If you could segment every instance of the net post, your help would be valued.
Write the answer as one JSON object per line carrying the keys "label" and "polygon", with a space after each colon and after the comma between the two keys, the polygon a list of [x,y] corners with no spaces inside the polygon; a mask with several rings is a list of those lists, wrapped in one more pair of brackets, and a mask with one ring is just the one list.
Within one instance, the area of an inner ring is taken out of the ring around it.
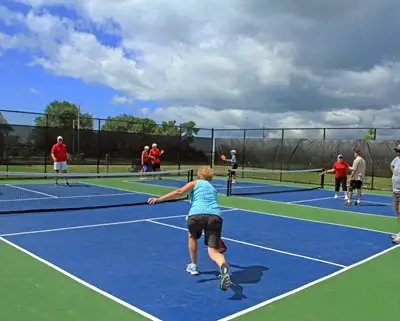
{"label": "net post", "polygon": [[214,132],[214,128],[212,128],[211,131],[211,139],[212,145],[211,143],[210,160],[210,168],[213,168],[215,160],[215,143]]}
{"label": "net post", "polygon": [[[48,120],[48,114],[45,114],[45,143],[46,149],[49,147],[50,144],[49,139],[49,134],[48,127],[49,129]],[[47,150],[45,151],[44,160],[44,173],[47,173],[47,166],[48,154]]]}
{"label": "net post", "polygon": [[[374,184],[375,170],[375,162],[373,157],[371,157],[372,159],[372,165],[371,182],[371,190],[375,189],[374,188]],[[373,141],[377,140],[376,139],[377,134],[377,130],[378,129],[374,128],[373,137]],[[367,143],[369,143],[368,141]]]}
{"label": "net post", "polygon": [[[245,163],[246,159],[245,161],[246,149],[246,129],[244,129],[243,132],[243,140],[242,157],[242,169],[245,169]],[[244,173],[242,170],[242,180],[244,177]]]}
{"label": "net post", "polygon": [[320,182],[322,190],[324,188],[325,174],[325,169],[323,169],[323,171],[321,175],[321,181]]}
{"label": "net post", "polygon": [[283,154],[284,144],[284,129],[282,129],[281,138],[281,157],[280,172],[281,170],[280,175],[280,180],[278,181],[282,182],[283,177],[282,173],[284,164]]}
{"label": "net post", "polygon": [[183,133],[182,126],[179,126],[179,145],[177,158],[178,164],[178,170],[182,169],[181,168],[181,161],[182,147],[183,143],[182,138]]}
{"label": "net post", "polygon": [[[98,136],[97,143],[97,150],[98,148],[97,157],[97,173],[100,173],[100,168],[101,150],[101,119],[98,119],[98,133],[97,138]],[[107,172],[108,174],[108,169]]]}
{"label": "net post", "polygon": [[228,175],[227,180],[227,188],[226,195],[227,197],[231,196],[231,191],[232,181],[231,183],[232,175],[231,171],[229,168],[227,175]]}

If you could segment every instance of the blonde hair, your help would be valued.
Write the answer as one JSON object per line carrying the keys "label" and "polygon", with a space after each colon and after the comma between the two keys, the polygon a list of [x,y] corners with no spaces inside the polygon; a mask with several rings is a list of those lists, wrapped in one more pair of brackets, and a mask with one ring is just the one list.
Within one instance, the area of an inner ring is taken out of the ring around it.
{"label": "blonde hair", "polygon": [[213,176],[213,170],[209,167],[199,167],[197,173],[197,179],[205,180],[210,181],[212,180]]}

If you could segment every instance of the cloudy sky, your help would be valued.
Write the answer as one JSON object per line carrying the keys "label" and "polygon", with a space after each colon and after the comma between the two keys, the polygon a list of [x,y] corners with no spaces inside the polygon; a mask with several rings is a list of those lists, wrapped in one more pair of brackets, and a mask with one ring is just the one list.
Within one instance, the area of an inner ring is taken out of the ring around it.
{"label": "cloudy sky", "polygon": [[[159,120],[195,121],[199,126],[235,128],[283,127],[400,126],[400,45],[396,35],[400,34],[400,7],[397,0],[355,0],[349,1],[299,0],[34,0],[2,0],[0,6],[0,84],[4,89],[1,93],[3,108],[36,111],[42,111],[45,104],[54,99],[65,99],[82,105],[83,109],[100,118],[126,112]],[[344,131],[329,131],[327,138],[340,138]],[[387,135],[389,131],[381,131],[381,136]]]}

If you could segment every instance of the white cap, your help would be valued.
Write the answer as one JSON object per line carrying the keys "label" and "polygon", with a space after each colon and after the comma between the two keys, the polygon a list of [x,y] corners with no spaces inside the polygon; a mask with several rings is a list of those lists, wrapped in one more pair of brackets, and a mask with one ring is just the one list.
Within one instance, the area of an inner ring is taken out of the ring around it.
{"label": "white cap", "polygon": [[236,152],[236,150],[231,150],[230,153],[235,154]]}
{"label": "white cap", "polygon": [[58,136],[57,139],[58,140],[63,140],[63,137],[62,136]]}
{"label": "white cap", "polygon": [[340,154],[336,157],[339,158],[343,158],[343,155]]}
{"label": "white cap", "polygon": [[155,147],[157,147],[157,145],[158,144],[154,143],[152,145],[153,149]]}
{"label": "white cap", "polygon": [[144,149],[147,150],[149,149],[149,146],[145,146]]}

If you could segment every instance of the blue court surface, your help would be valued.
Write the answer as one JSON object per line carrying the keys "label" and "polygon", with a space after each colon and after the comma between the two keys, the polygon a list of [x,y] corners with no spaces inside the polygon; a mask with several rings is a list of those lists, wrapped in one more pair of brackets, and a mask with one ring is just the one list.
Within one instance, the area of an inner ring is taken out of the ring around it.
{"label": "blue court surface", "polygon": [[[391,217],[395,216],[392,206],[392,197],[384,195],[363,194],[362,201],[360,206],[355,206],[354,202],[356,198],[356,192],[353,193],[353,203],[351,207],[345,206],[344,195],[342,191],[338,199],[334,198],[333,186],[331,191],[323,189],[306,190],[291,192],[276,193],[253,195],[250,193],[253,191],[257,192],[259,190],[264,191],[268,190],[273,191],[281,191],[290,190],[291,187],[260,182],[261,181],[254,182],[237,180],[239,181],[234,185],[233,190],[242,193],[249,194],[240,196],[242,197],[291,204],[314,207],[323,209],[334,210],[348,211],[366,215],[374,215]],[[172,187],[178,187],[182,185],[182,181],[176,180],[177,181],[170,180],[162,181],[150,180],[139,182],[145,184],[154,184]],[[213,179],[213,184],[219,193],[226,194],[227,186],[226,180],[220,179]]]}
{"label": "blue court surface", "polygon": [[[222,208],[224,215],[224,237],[228,248],[227,257],[232,269],[233,288],[225,292],[220,291],[217,267],[208,259],[206,247],[199,243],[199,266],[202,273],[198,276],[189,276],[185,270],[188,260],[185,218],[189,208],[189,202],[181,202],[102,209],[26,214],[0,215],[0,236],[34,255],[109,294],[110,298],[116,298],[153,316],[152,320],[219,320],[267,301],[322,279],[392,247],[386,233],[258,213],[231,208]],[[67,204],[85,202],[99,202],[103,199],[115,198],[115,202],[125,202],[125,197],[147,199],[149,195],[86,184],[77,184],[72,188],[57,187],[46,184],[2,186],[0,202],[6,203],[6,198],[13,198],[16,189],[24,206],[36,206],[38,201]],[[152,181],[143,183],[176,185],[182,187],[183,181]],[[328,192],[313,191],[311,195],[316,198]],[[288,194],[284,196],[274,195],[275,201],[282,197],[297,198]],[[353,208],[360,211],[368,207]]]}

